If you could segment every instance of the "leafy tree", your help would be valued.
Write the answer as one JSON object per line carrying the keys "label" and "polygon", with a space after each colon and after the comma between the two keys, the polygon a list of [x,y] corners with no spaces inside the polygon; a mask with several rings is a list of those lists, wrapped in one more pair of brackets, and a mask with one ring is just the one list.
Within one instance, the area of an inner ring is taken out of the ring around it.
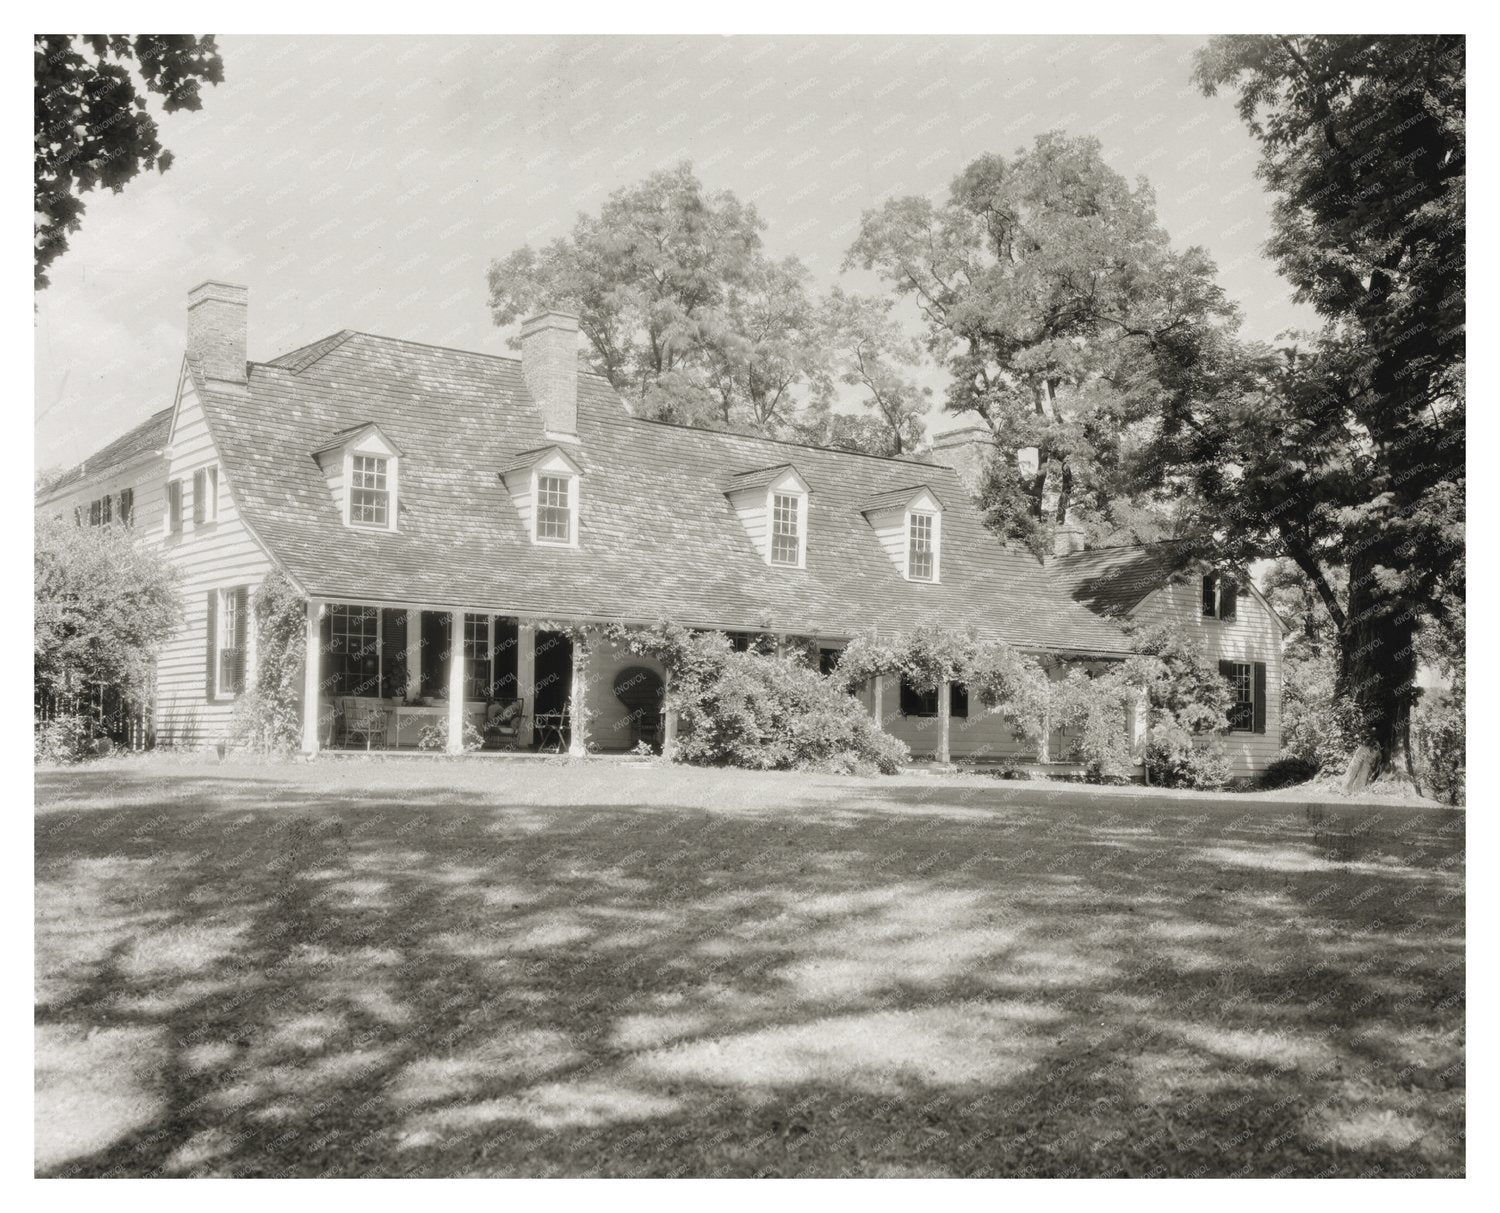
{"label": "leafy tree", "polygon": [[887,456],[907,455],[920,449],[925,435],[924,419],[932,389],[919,385],[912,374],[923,359],[920,342],[904,333],[893,313],[896,300],[858,296],[834,287],[822,305],[826,349],[832,361],[831,373],[839,383],[854,391],[860,412],[833,412],[833,394],[827,388],[805,425],[807,435],[819,444]]}
{"label": "leafy tree", "polygon": [[223,82],[223,65],[213,36],[173,35],[44,35],[34,35],[34,203],[35,219],[34,288],[40,290],[48,285],[47,269],[67,248],[69,234],[78,230],[85,207],[81,195],[103,185],[117,193],[144,169],[168,170],[173,154],[160,145],[156,121],[148,109],[147,94],[160,95],[164,112],[201,109],[200,85]]}
{"label": "leafy tree", "polygon": [[[983,155],[956,177],[945,205],[919,197],[897,198],[866,214],[845,263],[877,271],[897,294],[914,300],[926,324],[928,348],[953,375],[945,406],[953,412],[976,412],[994,432],[995,459],[1004,466],[986,503],[996,530],[1035,542],[1057,524],[1076,516],[1101,534],[1118,531],[1112,504],[1127,493],[1123,470],[1132,452],[1148,449],[1154,419],[1183,411],[1196,387],[1194,369],[1235,324],[1235,313],[1214,281],[1214,266],[1198,247],[1175,253],[1156,219],[1153,194],[1144,180],[1132,187],[1104,162],[1098,141],[1048,133],[1011,158]],[[1023,450],[1035,453],[1025,474],[1014,472]]]}
{"label": "leafy tree", "polygon": [[1338,636],[1338,693],[1358,708],[1360,741],[1345,782],[1352,789],[1377,774],[1410,779],[1409,737],[1418,629],[1423,616],[1446,617],[1463,598],[1464,477],[1465,45],[1461,36],[1234,36],[1214,39],[1198,58],[1196,78],[1207,94],[1232,86],[1242,118],[1261,145],[1260,175],[1276,198],[1270,251],[1300,298],[1327,319],[1323,331],[1299,348],[1248,351],[1231,371],[1242,390],[1218,392],[1170,438],[1177,445],[1163,456],[1190,469],[1193,492],[1205,505],[1199,531],[1213,534],[1222,553],[1286,555],[1307,577]]}
{"label": "leafy tree", "polygon": [[156,653],[178,623],[180,608],[175,590],[176,571],[157,553],[132,542],[127,529],[115,527],[81,527],[60,519],[37,517],[34,536],[34,678],[38,687],[56,696],[67,696],[91,686],[111,687],[138,703],[150,695]]}
{"label": "leafy tree", "polygon": [[492,263],[489,274],[491,312],[497,325],[511,325],[543,307],[562,306],[576,310],[588,345],[588,361],[642,414],[709,427],[775,431],[786,421],[792,388],[806,378],[811,315],[802,267],[793,260],[774,263],[762,253],[760,216],[728,191],[708,194],[687,163],[612,193],[596,218],[580,214],[571,233],[539,251],[525,246]]}

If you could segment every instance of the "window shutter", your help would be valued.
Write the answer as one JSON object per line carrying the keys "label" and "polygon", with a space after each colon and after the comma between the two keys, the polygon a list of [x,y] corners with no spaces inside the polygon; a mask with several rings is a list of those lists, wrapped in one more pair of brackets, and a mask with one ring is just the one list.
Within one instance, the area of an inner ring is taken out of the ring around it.
{"label": "window shutter", "polygon": [[1262,734],[1266,733],[1266,665],[1262,662],[1254,662],[1253,668],[1254,702],[1253,731]]}
{"label": "window shutter", "polygon": [[215,696],[217,648],[217,591],[209,590],[206,597],[206,648],[205,697],[210,700]]}
{"label": "window shutter", "polygon": [[1227,580],[1222,583],[1220,593],[1220,607],[1219,618],[1229,620],[1236,618],[1237,596],[1237,586],[1232,582]]}
{"label": "window shutter", "polygon": [[168,509],[168,530],[170,534],[177,534],[181,532],[182,526],[182,502],[181,497],[182,483],[180,479],[173,479],[168,482],[167,487]]}
{"label": "window shutter", "polygon": [[1205,575],[1202,579],[1202,614],[1207,617],[1213,617],[1217,615],[1216,602],[1216,578],[1212,575]]}
{"label": "window shutter", "polygon": [[133,521],[133,488],[123,488],[119,496],[119,520],[122,525],[131,525]]}
{"label": "window shutter", "polygon": [[193,476],[193,488],[192,517],[195,525],[201,525],[205,519],[205,502],[206,498],[205,487],[206,475],[204,469],[198,469]]}
{"label": "window shutter", "polygon": [[102,504],[101,500],[97,499],[90,503],[89,514],[89,522],[91,526],[99,526],[101,523],[101,514]]}
{"label": "window shutter", "polygon": [[956,682],[952,682],[949,687],[950,693],[950,716],[956,718],[968,718],[969,699],[966,686]]}
{"label": "window shutter", "polygon": [[248,587],[241,586],[232,591],[235,598],[235,635],[233,639],[234,649],[236,654],[234,664],[234,684],[232,690],[237,694],[243,691],[245,683],[245,666],[247,650],[248,626]]}

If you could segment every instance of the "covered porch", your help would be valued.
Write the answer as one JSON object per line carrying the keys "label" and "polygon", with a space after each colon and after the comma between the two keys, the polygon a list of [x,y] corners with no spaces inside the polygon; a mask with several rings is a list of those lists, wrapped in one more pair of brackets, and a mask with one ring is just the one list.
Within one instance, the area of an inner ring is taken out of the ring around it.
{"label": "covered porch", "polygon": [[302,750],[310,755],[326,749],[462,752],[468,749],[585,753],[585,748],[624,753],[643,740],[658,745],[664,732],[661,705],[662,671],[648,658],[617,654],[605,645],[588,654],[567,630],[552,630],[540,621],[479,609],[314,600],[307,611],[304,703],[316,706],[303,714]]}

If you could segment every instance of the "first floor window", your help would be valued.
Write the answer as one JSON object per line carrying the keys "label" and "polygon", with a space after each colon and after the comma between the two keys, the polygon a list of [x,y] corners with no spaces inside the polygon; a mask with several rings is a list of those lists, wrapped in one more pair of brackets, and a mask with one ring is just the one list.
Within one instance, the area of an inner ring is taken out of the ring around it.
{"label": "first floor window", "polygon": [[1231,691],[1231,703],[1228,714],[1230,731],[1247,731],[1254,730],[1256,719],[1256,673],[1252,662],[1222,662],[1221,671],[1228,681]]}
{"label": "first floor window", "polygon": [[493,681],[493,666],[491,636],[491,621],[489,615],[465,614],[464,622],[465,698],[472,701],[484,701],[490,698]]}
{"label": "first floor window", "polygon": [[912,513],[910,517],[909,534],[909,552],[908,577],[914,580],[932,580],[934,575],[933,515],[924,513]]}
{"label": "first floor window", "polygon": [[389,508],[388,465],[386,458],[366,455],[353,455],[351,463],[351,480],[349,518],[350,524],[385,529],[389,524]]}
{"label": "first floor window", "polygon": [[118,514],[119,520],[122,525],[129,526],[133,524],[133,489],[125,488],[120,491],[119,497]]}
{"label": "first floor window", "polygon": [[[903,676],[900,685],[900,701],[902,715],[914,717],[936,717],[938,713],[938,690],[919,691]],[[966,718],[968,714],[968,698],[967,689],[962,683],[949,682],[949,697],[950,717]]]}
{"label": "first floor window", "polygon": [[822,675],[827,676],[833,673],[837,667],[841,658],[841,650],[836,648],[819,648],[819,670]]}
{"label": "first floor window", "polygon": [[800,562],[800,500],[796,495],[776,493],[773,498],[771,562],[775,564],[797,566]]}
{"label": "first floor window", "polygon": [[378,696],[380,691],[379,660],[379,614],[374,608],[340,605],[330,607],[329,672],[333,695]]}
{"label": "first floor window", "polygon": [[543,475],[538,478],[536,535],[539,541],[569,543],[572,535],[571,524],[572,518],[568,477]]}
{"label": "first floor window", "polygon": [[100,526],[102,522],[102,500],[96,499],[90,503],[89,512],[89,525],[92,527]]}
{"label": "first floor window", "polygon": [[210,698],[239,695],[245,688],[245,676],[249,618],[248,604],[249,592],[244,586],[208,591],[208,692]]}

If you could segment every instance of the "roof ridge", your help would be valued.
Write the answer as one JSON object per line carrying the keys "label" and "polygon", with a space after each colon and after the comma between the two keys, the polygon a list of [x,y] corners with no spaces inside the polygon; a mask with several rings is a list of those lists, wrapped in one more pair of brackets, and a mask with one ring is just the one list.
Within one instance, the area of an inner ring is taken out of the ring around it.
{"label": "roof ridge", "polygon": [[897,456],[886,456],[840,447],[823,446],[809,442],[721,430],[713,430],[687,424],[637,416],[629,412],[621,422],[665,427],[692,432],[714,438],[766,443],[787,446],[830,454],[876,460],[885,463],[953,472],[953,465],[934,463],[920,459]]}

